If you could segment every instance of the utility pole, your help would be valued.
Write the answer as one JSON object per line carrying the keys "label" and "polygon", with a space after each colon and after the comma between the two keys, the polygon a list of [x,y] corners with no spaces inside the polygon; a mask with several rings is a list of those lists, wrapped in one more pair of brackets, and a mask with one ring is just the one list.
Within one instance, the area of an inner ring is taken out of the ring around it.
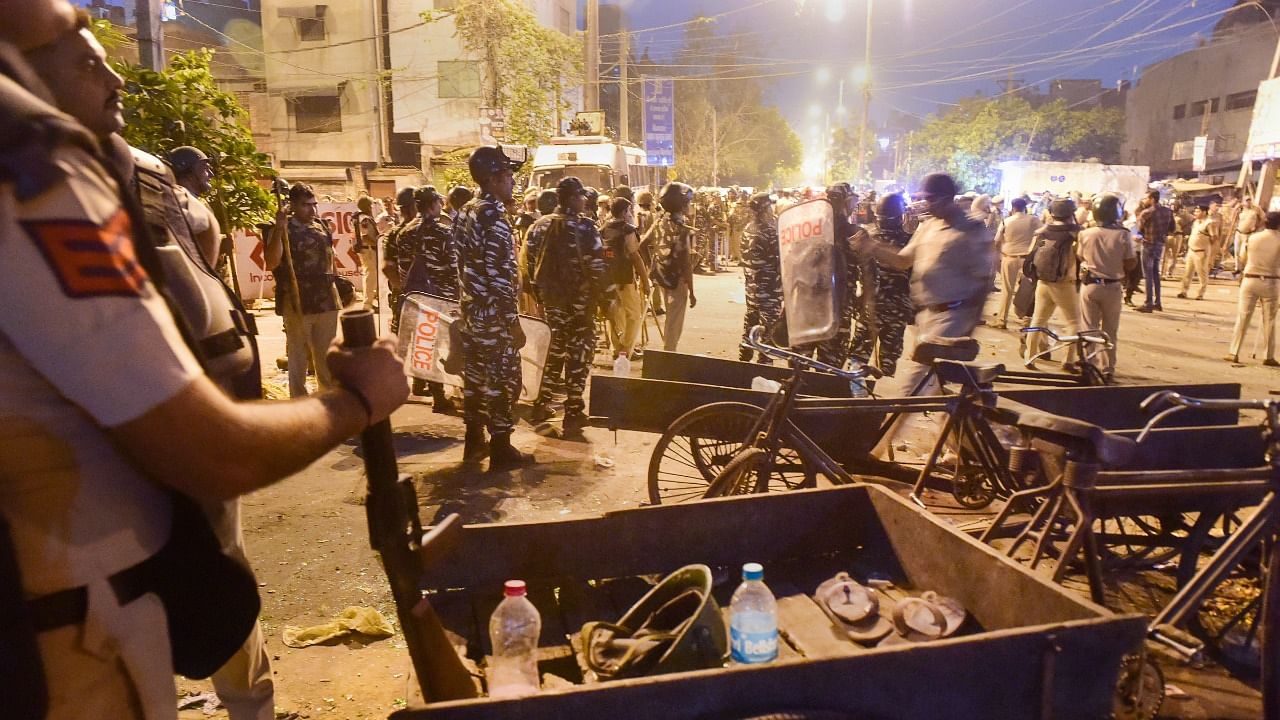
{"label": "utility pole", "polygon": [[620,35],[620,52],[619,61],[620,65],[619,72],[620,79],[619,94],[619,137],[622,143],[629,142],[629,69],[628,64],[629,42],[629,34],[623,30]]}
{"label": "utility pole", "polygon": [[599,63],[600,59],[599,42],[599,0],[587,0],[587,17],[585,50],[586,54],[586,86],[585,101],[586,111],[600,110],[599,83]]}
{"label": "utility pole", "polygon": [[858,155],[856,164],[855,183],[862,179],[864,171],[866,141],[869,119],[869,107],[871,99],[871,55],[873,0],[867,0],[866,25],[864,67],[866,75],[863,90],[863,105],[859,130]]}
{"label": "utility pole", "polygon": [[163,35],[160,0],[137,0],[136,11],[137,39],[140,64],[148,69],[159,72],[163,70],[165,66],[163,44]]}

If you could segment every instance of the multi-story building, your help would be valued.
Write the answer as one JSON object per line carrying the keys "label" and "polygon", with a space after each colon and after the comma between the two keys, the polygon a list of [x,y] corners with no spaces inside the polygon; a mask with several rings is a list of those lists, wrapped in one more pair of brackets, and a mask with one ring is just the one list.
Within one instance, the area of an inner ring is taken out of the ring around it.
{"label": "multi-story building", "polygon": [[1238,176],[1249,131],[1258,85],[1267,77],[1279,37],[1264,13],[1252,13],[1256,8],[1244,7],[1222,17],[1210,39],[1193,49],[1144,68],[1140,79],[1129,91],[1126,104],[1125,138],[1121,153],[1124,164],[1150,166],[1153,176],[1193,176],[1193,149],[1196,136],[1208,136],[1211,145],[1203,176],[1222,176],[1228,183]]}
{"label": "multi-story building", "polygon": [[[263,0],[262,22],[270,103],[271,151],[286,178],[305,180],[331,194],[353,195],[364,188],[376,196],[390,196],[398,185],[417,183],[432,172],[434,159],[448,152],[480,144],[487,139],[482,119],[482,63],[464,51],[449,17],[424,24],[422,11],[451,9],[452,0],[345,0],[341,3],[297,5],[295,0]],[[543,25],[571,35],[576,29],[577,12],[575,0],[525,0]]]}

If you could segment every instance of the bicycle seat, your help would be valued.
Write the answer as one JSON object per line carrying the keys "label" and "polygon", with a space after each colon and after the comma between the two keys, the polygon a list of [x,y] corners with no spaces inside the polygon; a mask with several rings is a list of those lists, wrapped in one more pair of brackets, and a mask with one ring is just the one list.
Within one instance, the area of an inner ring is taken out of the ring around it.
{"label": "bicycle seat", "polygon": [[933,364],[935,360],[947,360],[967,362],[972,361],[977,357],[979,350],[979,343],[971,337],[931,337],[919,339],[913,351],[912,361],[928,365]]}
{"label": "bicycle seat", "polygon": [[934,372],[942,383],[954,383],[973,388],[978,387],[989,387],[1005,369],[1004,364],[988,364],[969,362],[959,362],[951,360],[938,360],[933,363]]}
{"label": "bicycle seat", "polygon": [[1100,426],[1080,420],[1043,412],[1022,413],[1017,423],[1019,428],[1033,436],[1057,444],[1078,447],[1084,442],[1102,464],[1109,466],[1121,465],[1131,457],[1138,445],[1131,439],[1110,433]]}

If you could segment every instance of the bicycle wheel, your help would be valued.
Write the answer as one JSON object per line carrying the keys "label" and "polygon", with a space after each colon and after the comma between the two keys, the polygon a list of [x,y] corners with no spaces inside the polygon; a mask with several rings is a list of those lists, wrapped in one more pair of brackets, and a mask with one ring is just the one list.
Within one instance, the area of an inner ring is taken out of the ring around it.
{"label": "bicycle wheel", "polygon": [[1090,362],[1085,362],[1081,363],[1084,382],[1085,386],[1103,386],[1107,385],[1106,379],[1098,368]]}
{"label": "bicycle wheel", "polygon": [[[1263,628],[1265,617],[1263,602],[1271,556],[1275,554],[1268,542],[1259,544],[1245,555],[1243,561],[1215,587],[1208,592],[1205,599],[1186,621],[1187,629],[1205,643],[1206,651],[1232,673],[1247,677],[1258,676],[1262,664]],[[1203,513],[1189,534],[1177,571],[1177,583],[1180,588],[1194,576],[1201,558],[1210,554],[1223,539],[1219,532],[1220,522],[1234,513]]]}
{"label": "bicycle wheel", "polygon": [[[763,412],[761,408],[743,403],[725,402],[699,407],[678,418],[662,435],[656,445],[649,465],[648,476],[649,500],[655,504],[684,502],[703,498],[712,482],[745,444],[751,431]],[[773,467],[765,487],[770,491],[783,491],[816,486],[816,469],[801,457],[794,444],[783,437],[769,452]]]}
{"label": "bicycle wheel", "polygon": [[1097,518],[1094,528],[1098,541],[1100,558],[1106,569],[1149,567],[1176,558],[1185,545],[1198,518],[1197,513],[1181,513],[1174,512],[1158,515],[1142,515],[1107,517]]}

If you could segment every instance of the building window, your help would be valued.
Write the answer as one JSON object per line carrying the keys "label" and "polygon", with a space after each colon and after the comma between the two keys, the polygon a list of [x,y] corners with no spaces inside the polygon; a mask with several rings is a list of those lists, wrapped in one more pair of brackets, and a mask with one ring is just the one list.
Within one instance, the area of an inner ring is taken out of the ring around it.
{"label": "building window", "polygon": [[443,98],[480,98],[481,89],[479,63],[471,61],[439,61],[437,65],[438,85],[438,97]]}
{"label": "building window", "polygon": [[1215,113],[1219,112],[1220,106],[1220,98],[1216,98],[1211,99],[1210,104],[1209,113]]}
{"label": "building window", "polygon": [[340,132],[342,128],[341,99],[339,95],[319,95],[315,96],[301,96],[289,100],[294,119],[295,130],[299,133],[323,133]]}
{"label": "building window", "polygon": [[1255,104],[1257,92],[1256,90],[1251,90],[1232,94],[1226,97],[1225,107],[1226,111],[1246,109],[1252,108]]}
{"label": "building window", "polygon": [[1186,104],[1181,104],[1173,107],[1173,118],[1175,120],[1184,118],[1186,115]]}
{"label": "building window", "polygon": [[324,17],[316,18],[297,18],[297,25],[298,34],[301,41],[324,41],[326,38],[326,26]]}
{"label": "building window", "polygon": [[1189,117],[1199,117],[1204,115],[1209,106],[1209,100],[1203,100],[1190,103],[1188,114]]}

